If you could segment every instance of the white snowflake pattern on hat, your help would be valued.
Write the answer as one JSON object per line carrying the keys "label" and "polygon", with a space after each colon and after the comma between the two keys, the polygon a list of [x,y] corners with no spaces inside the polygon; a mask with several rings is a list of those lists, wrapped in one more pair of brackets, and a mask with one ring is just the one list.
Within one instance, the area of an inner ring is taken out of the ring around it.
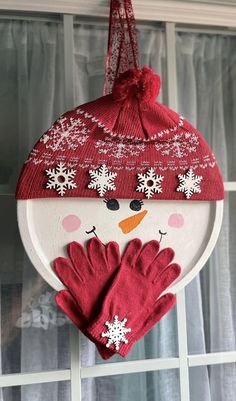
{"label": "white snowflake pattern on hat", "polygon": [[65,152],[66,150],[70,150],[75,151],[79,145],[83,146],[86,141],[87,141],[90,130],[87,128],[85,123],[79,118],[74,118],[72,117],[68,118],[64,116],[58,119],[54,125],[41,137],[40,142],[44,143],[46,148],[52,150],[53,152],[60,151]]}
{"label": "white snowflake pattern on hat", "polygon": [[117,159],[127,158],[130,156],[139,156],[141,152],[144,152],[145,148],[145,144],[143,143],[130,143],[123,141],[119,141],[111,140],[109,137],[109,140],[100,140],[96,142],[95,147],[99,150],[97,151],[101,154],[107,155],[109,157],[113,157]]}
{"label": "white snowflake pattern on hat", "polygon": [[175,157],[179,159],[184,157],[191,153],[195,153],[197,150],[198,145],[199,147],[199,140],[196,134],[189,132],[182,133],[184,132],[180,133],[177,133],[173,135],[173,137],[164,141],[157,142],[155,145],[156,150],[160,152],[163,156],[167,156],[173,158]]}

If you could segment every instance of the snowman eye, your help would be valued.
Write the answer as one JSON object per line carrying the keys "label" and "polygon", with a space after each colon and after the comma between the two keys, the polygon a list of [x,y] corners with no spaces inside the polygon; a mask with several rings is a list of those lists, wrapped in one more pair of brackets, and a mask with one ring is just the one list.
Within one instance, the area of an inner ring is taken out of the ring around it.
{"label": "snowman eye", "polygon": [[129,205],[131,210],[136,211],[142,210],[141,209],[143,205],[144,204],[142,200],[139,200],[135,199],[137,200],[133,200],[129,203],[131,204]]}
{"label": "snowman eye", "polygon": [[108,209],[114,211],[119,210],[120,206],[118,201],[115,199],[105,199],[104,202],[105,202]]}

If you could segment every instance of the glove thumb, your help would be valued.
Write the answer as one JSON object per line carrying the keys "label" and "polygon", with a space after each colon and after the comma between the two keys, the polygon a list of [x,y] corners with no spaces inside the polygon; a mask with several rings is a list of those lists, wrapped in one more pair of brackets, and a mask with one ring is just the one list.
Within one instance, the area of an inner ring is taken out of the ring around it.
{"label": "glove thumb", "polygon": [[146,335],[153,327],[156,323],[160,321],[163,316],[168,313],[170,309],[171,309],[175,306],[176,302],[176,297],[173,293],[168,293],[158,298],[154,306],[154,308],[148,317],[147,315],[143,322],[142,327],[138,333],[137,334],[137,339],[139,339]]}

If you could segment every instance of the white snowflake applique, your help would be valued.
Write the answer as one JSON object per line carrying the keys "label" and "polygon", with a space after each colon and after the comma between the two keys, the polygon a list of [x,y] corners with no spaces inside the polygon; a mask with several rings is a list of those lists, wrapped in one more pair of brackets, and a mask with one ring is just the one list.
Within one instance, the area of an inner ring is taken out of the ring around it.
{"label": "white snowflake applique", "polygon": [[149,168],[146,173],[147,174],[138,173],[138,178],[139,184],[136,188],[136,191],[145,193],[146,197],[149,199],[156,193],[162,193],[162,190],[161,183],[165,177],[160,175],[155,175],[155,172],[153,168]]}
{"label": "white snowflake applique", "polygon": [[74,118],[72,117],[68,118],[64,116],[57,120],[57,122],[41,137],[40,142],[44,143],[46,148],[50,149],[54,152],[59,150],[63,152],[67,150],[76,150],[79,145],[83,146],[88,137],[90,130],[86,128],[86,124],[79,118]]}
{"label": "white snowflake applique", "polygon": [[187,172],[186,174],[179,174],[178,177],[180,183],[176,189],[176,191],[184,193],[187,199],[190,199],[193,194],[196,193],[201,193],[201,191],[200,184],[203,178],[202,176],[198,176],[194,174],[192,169],[190,168]]}
{"label": "white snowflake applique", "polygon": [[104,339],[104,337],[108,338],[108,343],[107,341],[106,347],[109,348],[111,344],[114,344],[115,349],[118,351],[120,347],[120,343],[125,343],[127,345],[128,341],[125,336],[127,333],[131,332],[131,328],[125,328],[125,327],[127,320],[125,317],[122,321],[119,321],[117,314],[114,318],[113,322],[108,322],[108,321],[104,324],[106,325],[108,329],[106,332],[102,332],[101,335]]}
{"label": "white snowflake applique", "polygon": [[66,168],[64,163],[60,162],[55,168],[46,170],[46,174],[50,177],[46,185],[47,190],[48,189],[55,189],[58,193],[60,196],[64,196],[65,192],[69,189],[75,189],[77,186],[75,182],[73,180],[76,174],[76,170]]}
{"label": "white snowflake applique", "polygon": [[107,166],[104,164],[97,169],[95,170],[89,170],[89,174],[91,178],[91,180],[88,186],[89,189],[96,189],[98,193],[101,198],[106,192],[107,191],[112,190],[112,191],[116,190],[116,187],[114,183],[114,179],[116,178],[117,174],[112,172],[108,170]]}

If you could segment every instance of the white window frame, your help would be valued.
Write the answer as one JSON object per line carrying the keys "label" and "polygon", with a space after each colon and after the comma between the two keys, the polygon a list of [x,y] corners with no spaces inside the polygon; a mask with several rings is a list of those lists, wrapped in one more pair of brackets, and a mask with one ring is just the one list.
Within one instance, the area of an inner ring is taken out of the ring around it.
{"label": "white window frame", "polygon": [[[29,373],[6,374],[0,375],[0,387],[6,387],[65,381],[71,381],[71,401],[81,401],[81,379],[154,371],[169,369],[179,369],[180,387],[180,401],[190,401],[189,386],[189,368],[193,367],[236,362],[236,351],[188,355],[187,338],[187,330],[185,300],[185,290],[182,290],[177,296],[178,357],[168,358],[159,358],[113,363],[108,363],[86,367],[81,367],[80,352],[80,336],[78,330],[71,325],[70,332],[70,369],[66,369]],[[236,2],[234,6],[232,1],[223,2],[215,1],[204,2],[204,0],[194,1],[162,0],[135,0],[134,6],[137,19],[157,21],[163,21],[166,34],[167,64],[167,75],[168,79],[167,86],[169,107],[177,110],[177,89],[175,35],[176,31],[203,32],[232,35],[236,35],[236,30],[229,31],[228,27],[236,29]],[[11,15],[6,15],[6,11],[16,11],[14,18],[33,19],[46,19],[44,12],[56,13],[63,17],[64,33],[65,81],[66,104],[68,109],[73,107],[73,31],[75,15],[100,16],[108,16],[107,4],[100,6],[97,0],[73,0],[69,1],[61,0],[49,4],[48,0],[39,0],[35,1],[29,0],[0,0],[0,11],[5,9],[5,18],[12,18]],[[225,182],[225,192],[236,191],[236,181]],[[36,13],[34,17],[25,14],[21,18],[18,11],[30,11]],[[177,22],[184,26],[176,26]],[[185,26],[186,22],[192,26]],[[196,26],[201,23],[201,28]],[[207,24],[207,28],[202,26]]]}

